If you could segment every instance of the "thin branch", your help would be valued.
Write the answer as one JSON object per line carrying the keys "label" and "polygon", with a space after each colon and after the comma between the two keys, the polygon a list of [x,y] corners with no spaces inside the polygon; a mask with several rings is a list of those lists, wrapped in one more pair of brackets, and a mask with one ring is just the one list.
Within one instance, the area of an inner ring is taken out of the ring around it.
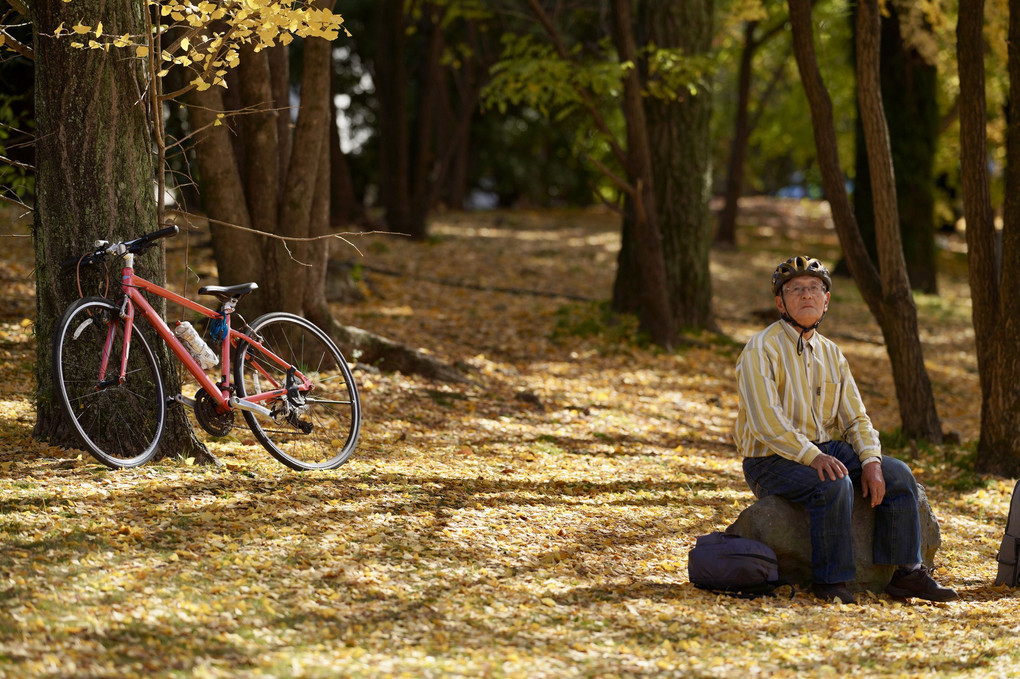
{"label": "thin branch", "polygon": [[0,201],[22,208],[29,212],[33,212],[35,210],[23,202],[19,199],[11,198],[1,193],[0,194]]}
{"label": "thin branch", "polygon": [[34,61],[34,52],[31,47],[26,45],[15,38],[6,30],[4,28],[0,28],[0,33],[3,37],[3,42],[4,46],[9,48],[13,51],[26,58]]}
{"label": "thin branch", "polygon": [[[202,107],[191,105],[187,108],[197,108],[213,112],[218,114],[222,113],[223,117],[217,120],[220,121],[235,116],[269,112],[289,111],[292,107],[263,108],[259,108],[263,104],[255,104],[244,109],[227,111],[217,111],[208,107]],[[188,134],[176,140],[166,148],[178,147],[183,148],[183,143],[202,132],[216,125],[216,121],[193,130]],[[165,100],[170,97],[164,97]]]}
{"label": "thin branch", "polygon": [[408,234],[379,231],[347,232],[339,232],[309,237],[297,237],[283,236],[256,229],[197,215],[180,210],[167,210],[168,214],[177,215],[189,220],[203,220],[208,223],[252,233],[285,242],[310,242],[331,239],[338,239],[344,241],[359,253],[364,254],[345,237],[350,236],[388,235],[409,237]]}
{"label": "thin branch", "polygon": [[34,171],[35,167],[31,165],[19,162],[1,155],[0,156],[0,163],[10,166],[30,171]]}
{"label": "thin branch", "polygon": [[586,154],[586,158],[594,165],[619,188],[627,193],[633,198],[638,199],[637,190],[635,186],[624,179],[620,177],[607,167],[599,160],[591,156]]}

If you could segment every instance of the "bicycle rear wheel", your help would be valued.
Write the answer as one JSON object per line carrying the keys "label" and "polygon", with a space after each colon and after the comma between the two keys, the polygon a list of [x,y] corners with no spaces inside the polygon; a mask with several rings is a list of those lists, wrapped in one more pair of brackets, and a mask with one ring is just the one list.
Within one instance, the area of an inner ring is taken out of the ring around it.
{"label": "bicycle rear wheel", "polygon": [[[357,389],[347,362],[330,338],[321,330],[306,319],[287,313],[271,313],[260,317],[250,324],[249,336],[258,344],[244,342],[238,346],[234,364],[234,379],[240,398],[248,398],[288,386],[288,368],[293,368],[311,381],[311,390],[292,389],[290,393],[257,402],[273,414],[266,416],[244,410],[244,416],[255,437],[280,462],[296,470],[330,469],[338,467],[348,460],[356,445],[360,431],[361,408]],[[273,359],[267,351],[281,359],[283,364]]]}
{"label": "bicycle rear wheel", "polygon": [[[65,311],[54,335],[53,356],[54,379],[61,405],[81,442],[94,457],[111,468],[127,468],[143,464],[155,454],[165,424],[166,408],[163,386],[156,358],[145,336],[137,329],[132,332],[129,357],[124,383],[118,380],[123,346],[124,322],[120,317],[118,305],[107,299],[93,297],[79,300]],[[101,365],[111,329],[114,337],[109,349],[108,367],[101,380]]]}

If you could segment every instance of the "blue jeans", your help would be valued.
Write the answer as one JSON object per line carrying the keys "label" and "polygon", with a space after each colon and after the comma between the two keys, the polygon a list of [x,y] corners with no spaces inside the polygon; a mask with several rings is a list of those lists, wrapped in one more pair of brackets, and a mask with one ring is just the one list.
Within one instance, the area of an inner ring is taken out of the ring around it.
{"label": "blue jeans", "polygon": [[[820,481],[816,469],[775,455],[759,458],[744,457],[743,468],[747,483],[758,498],[776,495],[805,506],[809,513],[812,554],[812,575],[814,582],[829,584],[855,580],[855,562],[852,543],[851,519],[855,490],[860,498],[862,469],[859,458],[850,445],[840,440],[816,444],[825,453],[837,458],[847,467],[849,475],[841,479]],[[873,559],[876,564],[905,565],[920,563],[920,526],[918,514],[916,482],[908,466],[897,459],[883,456],[881,464],[886,486],[885,496],[875,513]]]}

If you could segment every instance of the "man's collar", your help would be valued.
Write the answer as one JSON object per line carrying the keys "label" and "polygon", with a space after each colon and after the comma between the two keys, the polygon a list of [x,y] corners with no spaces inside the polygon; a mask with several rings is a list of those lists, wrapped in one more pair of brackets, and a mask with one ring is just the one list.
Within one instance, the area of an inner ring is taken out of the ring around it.
{"label": "man's collar", "polygon": [[[779,319],[783,330],[787,337],[795,344],[800,340],[801,336],[800,329],[796,327],[785,319]],[[804,345],[810,345],[813,341],[817,332],[816,328],[809,339],[806,335],[803,339]]]}

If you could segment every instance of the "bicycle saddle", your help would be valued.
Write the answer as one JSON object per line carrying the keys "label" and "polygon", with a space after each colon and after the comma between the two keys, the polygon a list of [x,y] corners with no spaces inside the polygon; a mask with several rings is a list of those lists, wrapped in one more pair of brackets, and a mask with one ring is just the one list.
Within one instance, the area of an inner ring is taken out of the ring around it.
{"label": "bicycle saddle", "polygon": [[222,301],[227,301],[231,299],[239,299],[259,288],[256,282],[252,282],[230,286],[203,286],[198,290],[198,294],[215,296]]}

